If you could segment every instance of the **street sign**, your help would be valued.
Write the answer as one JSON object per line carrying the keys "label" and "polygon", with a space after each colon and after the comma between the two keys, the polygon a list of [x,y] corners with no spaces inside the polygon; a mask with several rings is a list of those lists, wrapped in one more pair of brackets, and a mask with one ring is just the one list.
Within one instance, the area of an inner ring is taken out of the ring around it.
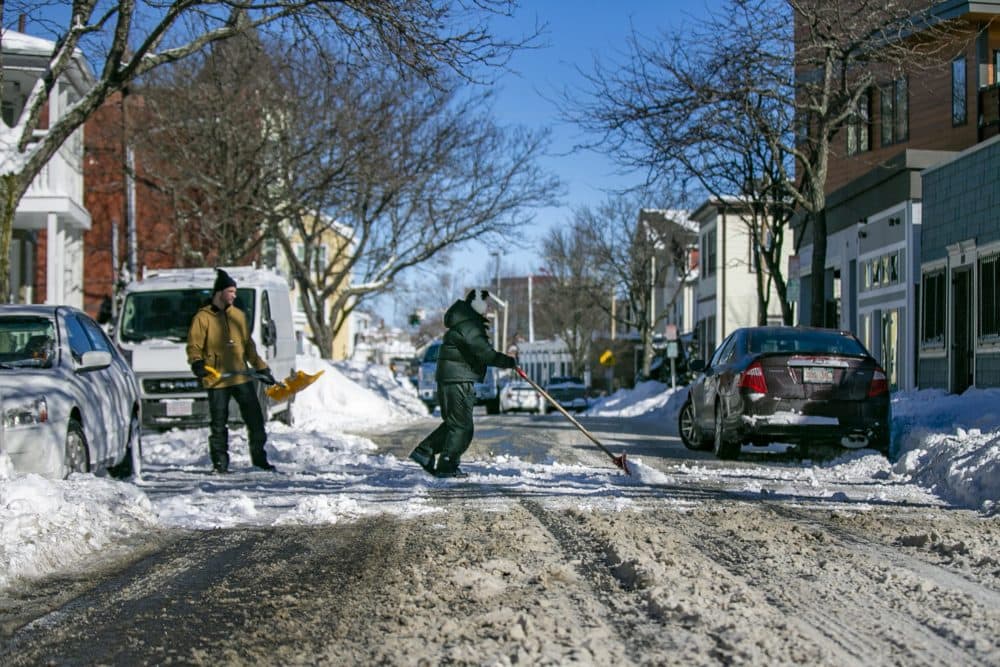
{"label": "street sign", "polygon": [[615,360],[613,352],[609,349],[607,349],[600,355],[599,360],[600,364],[607,366],[612,366],[615,364]]}
{"label": "street sign", "polygon": [[668,341],[666,351],[666,356],[671,359],[676,359],[679,355],[679,345],[677,341]]}
{"label": "street sign", "polygon": [[678,339],[677,324],[667,324],[665,331],[665,336],[668,341],[674,341]]}

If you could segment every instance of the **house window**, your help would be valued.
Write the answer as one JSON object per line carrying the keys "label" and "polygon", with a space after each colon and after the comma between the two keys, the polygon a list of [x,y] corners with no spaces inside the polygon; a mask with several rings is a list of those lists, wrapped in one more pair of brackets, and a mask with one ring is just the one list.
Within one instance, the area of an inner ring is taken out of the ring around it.
{"label": "house window", "polygon": [[847,126],[847,155],[853,155],[871,150],[871,93],[866,90],[859,99],[856,108],[849,118]]}
{"label": "house window", "polygon": [[998,270],[998,260],[1000,260],[1000,251],[980,258],[978,262],[978,307],[979,337],[981,341],[1000,342],[1000,297],[1000,270]]}
{"label": "house window", "polygon": [[[312,270],[317,277],[323,275],[327,267],[327,247],[324,243],[312,246]],[[297,259],[301,262],[305,262],[305,247],[302,243],[295,246],[295,252]]]}
{"label": "house window", "polygon": [[967,88],[966,69],[966,61],[964,55],[952,61],[952,122],[953,126],[964,125],[967,121],[967,115],[966,92]]}
{"label": "house window", "polygon": [[803,146],[809,143],[810,137],[810,127],[811,125],[809,112],[802,112],[796,116],[795,123],[795,128],[796,146]]}
{"label": "house window", "polygon": [[702,237],[702,251],[700,254],[702,258],[702,275],[713,275],[716,270],[716,231],[712,230]]}
{"label": "house window", "polygon": [[748,251],[748,268],[750,273],[756,273],[760,271],[761,261],[761,248],[755,232],[751,232],[749,236]]}
{"label": "house window", "polygon": [[943,348],[945,339],[945,322],[946,292],[945,273],[944,268],[923,274],[922,305],[922,330],[921,339],[922,347],[929,348]]}
{"label": "house window", "polygon": [[907,79],[903,77],[884,86],[881,90],[881,145],[886,146],[908,140],[908,90]]}
{"label": "house window", "polygon": [[1000,49],[998,49],[993,51],[993,83],[995,84],[1000,83]]}

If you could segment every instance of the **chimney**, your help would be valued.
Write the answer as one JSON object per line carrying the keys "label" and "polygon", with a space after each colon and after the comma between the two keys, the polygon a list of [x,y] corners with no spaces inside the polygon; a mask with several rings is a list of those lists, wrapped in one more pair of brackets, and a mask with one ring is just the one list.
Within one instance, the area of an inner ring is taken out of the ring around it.
{"label": "chimney", "polygon": [[24,33],[26,29],[26,22],[27,18],[26,14],[23,13],[18,16],[18,32]]}

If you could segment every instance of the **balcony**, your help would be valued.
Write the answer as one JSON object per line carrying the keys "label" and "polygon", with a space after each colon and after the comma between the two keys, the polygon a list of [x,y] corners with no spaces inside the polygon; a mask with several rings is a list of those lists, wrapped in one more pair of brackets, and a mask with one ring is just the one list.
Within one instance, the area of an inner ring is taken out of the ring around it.
{"label": "balcony", "polygon": [[82,130],[77,130],[42,168],[25,193],[18,206],[15,225],[18,229],[45,229],[49,214],[56,214],[62,223],[71,228],[90,229],[91,217],[84,207],[82,161]]}
{"label": "balcony", "polygon": [[1000,133],[1000,83],[995,83],[989,86],[981,88],[978,93],[978,107],[979,111],[978,132],[978,140],[983,141]]}

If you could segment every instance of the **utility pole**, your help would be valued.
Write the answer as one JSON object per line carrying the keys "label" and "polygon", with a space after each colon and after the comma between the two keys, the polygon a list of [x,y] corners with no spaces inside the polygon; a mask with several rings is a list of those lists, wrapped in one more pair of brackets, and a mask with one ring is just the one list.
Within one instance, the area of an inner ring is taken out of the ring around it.
{"label": "utility pole", "polygon": [[498,297],[500,294],[500,288],[501,284],[500,279],[500,265],[501,251],[495,250],[490,252],[491,255],[496,257],[495,282],[496,280],[495,289],[495,293]]}
{"label": "utility pole", "polygon": [[533,276],[529,274],[527,281],[528,291],[528,330],[529,342],[534,342],[533,310]]}

